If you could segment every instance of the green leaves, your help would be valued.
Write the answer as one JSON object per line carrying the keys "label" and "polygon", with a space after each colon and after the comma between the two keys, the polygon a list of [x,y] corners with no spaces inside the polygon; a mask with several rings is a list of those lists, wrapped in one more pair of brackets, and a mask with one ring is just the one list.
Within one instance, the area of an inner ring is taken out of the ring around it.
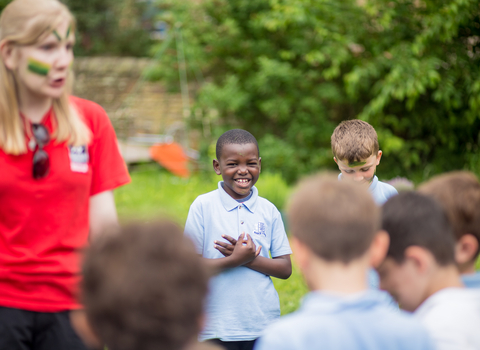
{"label": "green leaves", "polygon": [[190,61],[196,63],[210,82],[198,91],[197,105],[204,118],[209,118],[211,109],[216,111],[219,132],[231,125],[243,127],[256,135],[272,161],[273,170],[282,172],[291,182],[300,175],[324,167],[335,168],[330,150],[330,136],[335,126],[344,119],[360,118],[368,121],[376,128],[384,155],[379,171],[380,177],[406,176],[418,181],[437,172],[462,168],[477,169],[475,152],[480,148],[480,11],[477,0],[401,0],[336,1],[329,0],[204,0],[199,8],[180,11],[184,17],[183,28],[191,34],[186,40],[197,55]]}

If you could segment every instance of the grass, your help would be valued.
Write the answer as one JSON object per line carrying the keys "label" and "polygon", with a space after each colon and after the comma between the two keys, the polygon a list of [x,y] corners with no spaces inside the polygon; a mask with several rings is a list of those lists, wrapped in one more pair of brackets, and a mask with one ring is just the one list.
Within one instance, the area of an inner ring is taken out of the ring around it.
{"label": "grass", "polygon": [[[195,175],[187,179],[181,179],[161,169],[156,164],[147,164],[131,170],[130,174],[132,178],[132,183],[115,190],[115,199],[120,222],[124,224],[130,221],[140,221],[147,222],[165,218],[172,220],[183,227],[186,220],[189,208],[194,199],[199,195],[216,189],[218,181],[222,179],[213,173],[203,173]],[[272,279],[279,295],[282,315],[296,310],[302,297],[306,294],[307,288],[300,274],[294,264],[292,276],[286,280]],[[261,196],[268,199],[280,209],[284,207],[286,199],[291,190],[279,174],[262,173],[256,185]]]}

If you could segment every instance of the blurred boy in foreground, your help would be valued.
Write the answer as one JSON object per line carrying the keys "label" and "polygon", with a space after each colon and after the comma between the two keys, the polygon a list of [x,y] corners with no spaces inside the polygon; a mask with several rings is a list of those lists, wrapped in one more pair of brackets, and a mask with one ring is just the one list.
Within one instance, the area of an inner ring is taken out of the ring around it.
{"label": "blurred boy in foreground", "polygon": [[106,235],[93,244],[88,252],[84,263],[83,300],[89,324],[83,324],[84,328],[90,326],[92,331],[80,329],[82,335],[89,335],[88,344],[103,348],[100,344],[105,344],[109,350],[189,350],[212,349],[206,345],[197,343],[197,336],[202,324],[203,301],[207,291],[207,274],[191,242],[185,239],[180,228],[169,222],[147,225],[133,225],[123,228],[119,234]]}
{"label": "blurred boy in foreground", "polygon": [[433,178],[419,187],[419,192],[423,193],[432,197],[439,201],[445,211],[450,222],[452,224],[454,236],[456,241],[455,254],[455,260],[462,276],[462,280],[467,288],[480,288],[480,273],[475,271],[475,263],[479,255],[480,249],[480,183],[476,176],[472,173],[464,171],[457,171],[437,176]]}
{"label": "blurred boy in foreground", "polygon": [[300,309],[294,313],[283,317],[277,322],[269,327],[258,341],[255,350],[330,349],[340,350],[365,349],[375,350],[404,349],[432,349],[431,341],[423,327],[409,315],[399,310],[395,310],[381,300],[381,291],[368,289],[366,280],[367,272],[371,266],[383,260],[388,246],[388,235],[380,229],[380,210],[368,193],[368,189],[345,181],[338,181],[337,176],[319,175],[308,179],[302,182],[294,194],[290,204],[288,216],[291,229],[294,258],[311,292],[306,296]]}
{"label": "blurred boy in foreground", "polygon": [[378,268],[381,282],[380,287],[390,292],[397,300],[402,309],[412,311],[428,330],[436,345],[437,350],[458,349],[467,350],[480,349],[480,289],[464,289],[454,258],[454,240],[450,224],[441,206],[434,199],[416,192],[403,192],[387,201],[383,206],[382,217],[382,228],[389,233],[390,243],[386,259]]}

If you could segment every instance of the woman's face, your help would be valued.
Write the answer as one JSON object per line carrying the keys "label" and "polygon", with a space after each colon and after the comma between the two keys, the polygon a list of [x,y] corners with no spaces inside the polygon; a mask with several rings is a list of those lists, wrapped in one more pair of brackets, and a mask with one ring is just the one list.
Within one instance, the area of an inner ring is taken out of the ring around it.
{"label": "woman's face", "polygon": [[37,97],[56,98],[60,97],[66,87],[66,82],[70,67],[73,61],[73,46],[75,38],[74,34],[71,30],[71,25],[69,21],[65,20],[53,31],[44,39],[32,45],[24,46],[17,46],[18,54],[18,60],[13,69],[16,73],[17,81],[19,89],[20,98],[25,97],[33,96]]}

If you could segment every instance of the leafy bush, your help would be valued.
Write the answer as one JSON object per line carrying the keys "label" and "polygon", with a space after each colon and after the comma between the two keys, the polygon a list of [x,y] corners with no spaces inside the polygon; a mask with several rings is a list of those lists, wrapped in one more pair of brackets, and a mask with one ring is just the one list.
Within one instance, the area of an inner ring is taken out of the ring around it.
{"label": "leafy bush", "polygon": [[[360,118],[369,122],[376,128],[384,155],[379,171],[382,178],[403,176],[419,182],[437,173],[455,169],[469,169],[479,174],[480,128],[480,12],[477,0],[408,0],[404,1],[376,0],[361,1],[309,0],[206,0],[197,5],[187,6],[174,1],[164,1],[171,23],[180,24],[189,64],[190,81],[201,75],[208,82],[200,85],[195,113],[191,115],[192,123],[215,137],[228,127],[244,127],[259,138],[263,154],[271,156],[272,170],[281,172],[291,182],[300,175],[324,167],[333,167],[329,138],[334,128],[343,119]],[[176,69],[176,48],[173,41],[161,58],[164,73],[163,78],[178,87],[178,81]]]}

